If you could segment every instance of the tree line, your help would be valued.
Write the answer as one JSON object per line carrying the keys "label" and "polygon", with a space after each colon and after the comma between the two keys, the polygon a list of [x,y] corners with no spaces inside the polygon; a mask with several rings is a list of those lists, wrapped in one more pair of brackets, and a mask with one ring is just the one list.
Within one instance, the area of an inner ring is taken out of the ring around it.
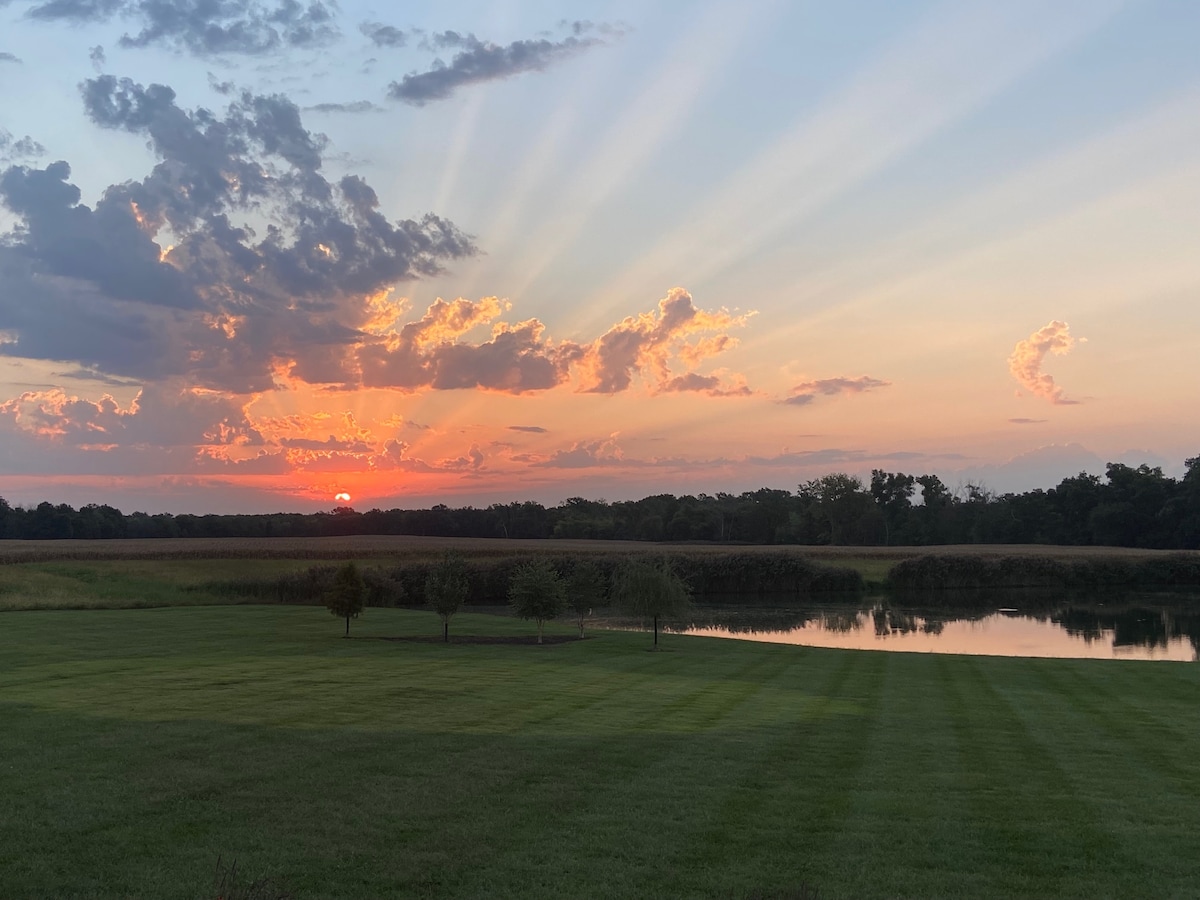
{"label": "tree line", "polygon": [[795,492],[767,487],[739,494],[654,495],[631,501],[606,501],[572,497],[551,508],[530,500],[455,508],[440,504],[426,509],[355,510],[347,506],[312,514],[212,515],[125,513],[109,505],[89,504],[79,509],[43,502],[34,507],[14,507],[0,497],[0,537],[11,539],[290,537],[379,534],[538,539],[575,538],[661,542],[707,542],[761,544],[916,545],[1018,543],[1200,549],[1200,456],[1187,460],[1183,478],[1166,477],[1161,468],[1108,463],[1104,477],[1081,472],[1046,490],[999,494],[975,483],[951,489],[936,476],[874,470],[868,480],[838,472],[800,484]]}

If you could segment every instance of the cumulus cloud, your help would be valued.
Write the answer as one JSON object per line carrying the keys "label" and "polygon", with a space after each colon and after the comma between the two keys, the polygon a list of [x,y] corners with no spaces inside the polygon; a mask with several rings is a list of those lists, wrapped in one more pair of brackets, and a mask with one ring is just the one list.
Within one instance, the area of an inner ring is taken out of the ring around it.
{"label": "cumulus cloud", "polygon": [[527,72],[544,70],[550,66],[606,42],[606,37],[619,36],[617,31],[611,28],[600,30],[589,23],[575,23],[568,35],[559,40],[544,38],[515,41],[504,46],[478,39],[475,35],[448,31],[433,35],[427,43],[434,48],[455,48],[459,50],[448,64],[438,58],[427,71],[410,73],[389,85],[388,93],[391,98],[417,106],[448,98],[465,85],[509,78]]}
{"label": "cumulus cloud", "polygon": [[231,398],[212,393],[159,385],[144,387],[128,407],[124,408],[111,396],[106,395],[96,402],[68,394],[60,389],[26,393],[0,404],[0,417],[10,429],[68,446],[107,449],[137,447],[257,446],[263,444],[263,437],[248,419],[243,405]]}
{"label": "cumulus cloud", "polygon": [[[372,298],[400,282],[440,272],[443,262],[475,253],[474,244],[450,223],[430,213],[418,220],[389,221],[380,211],[375,191],[362,179],[351,175],[330,183],[321,172],[325,139],[304,129],[298,108],[285,97],[239,93],[222,114],[180,109],[170,88],[101,76],[83,83],[84,107],[94,124],[147,137],[161,160],[144,179],[110,186],[93,208],[82,203],[65,161],[39,168],[12,166],[0,173],[0,202],[19,218],[17,228],[0,239],[0,330],[16,336],[0,350],[11,356],[75,361],[108,375],[149,380],[185,376],[198,386],[243,393],[271,389],[278,366],[286,365],[294,377],[322,383],[352,383],[357,379],[351,358],[372,313]],[[267,223],[260,236],[248,222]]]}
{"label": "cumulus cloud", "polygon": [[1047,354],[1063,355],[1071,350],[1076,341],[1070,334],[1068,323],[1057,320],[1053,320],[1016,344],[1008,360],[1009,371],[1019,384],[1027,391],[1056,405],[1074,405],[1080,401],[1066,399],[1063,390],[1050,374],[1040,371]]}
{"label": "cumulus cloud", "polygon": [[[736,315],[725,310],[707,311],[697,308],[686,289],[673,288],[655,310],[625,319],[591,342],[554,342],[545,335],[545,326],[535,318],[513,324],[495,320],[511,306],[494,296],[478,300],[435,301],[420,320],[377,333],[374,341],[365,343],[358,352],[363,385],[412,391],[427,387],[440,390],[479,388],[515,394],[545,390],[569,383],[586,392],[615,393],[631,388],[640,377],[653,392],[699,391],[710,395],[745,395],[751,391],[736,376],[729,382],[717,375],[704,376],[672,375],[672,364],[678,359],[686,368],[737,345],[732,337],[714,341],[695,337],[744,325],[749,315]],[[458,340],[469,331],[483,325],[491,325],[491,338],[478,343]]]}
{"label": "cumulus cloud", "polygon": [[281,0],[273,4],[252,0],[49,0],[28,6],[27,16],[35,20],[87,24],[118,18],[131,22],[139,31],[123,35],[119,42],[125,48],[140,48],[155,45],[188,52],[201,56],[224,54],[258,55],[286,47],[308,47],[325,45],[338,37],[339,31],[334,20],[335,4],[329,0]]}
{"label": "cumulus cloud", "polygon": [[793,388],[790,396],[783,401],[785,404],[801,406],[811,404],[818,396],[836,396],[842,394],[858,394],[890,386],[890,382],[864,375],[857,377],[839,377],[809,381],[797,385]]}

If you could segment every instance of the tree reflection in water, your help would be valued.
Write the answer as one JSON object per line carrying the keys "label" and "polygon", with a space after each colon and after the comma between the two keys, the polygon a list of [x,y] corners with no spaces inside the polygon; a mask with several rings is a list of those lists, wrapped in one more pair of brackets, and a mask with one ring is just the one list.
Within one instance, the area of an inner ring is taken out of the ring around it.
{"label": "tree reflection in water", "polygon": [[[951,625],[956,636],[971,628],[1000,635],[1005,621],[1027,623],[1021,638],[1040,626],[1081,641],[1099,651],[1111,647],[1114,656],[1134,655],[1184,658],[1189,644],[1194,658],[1200,659],[1200,594],[1113,594],[1087,597],[1031,592],[989,591],[962,598],[965,609],[948,609],[955,598],[944,595],[890,597],[878,596],[855,603],[797,605],[795,599],[764,604],[762,597],[729,597],[730,602],[695,605],[686,620],[669,624],[668,630],[747,637],[797,643],[822,643],[806,637],[823,634],[829,637],[826,645],[938,651],[937,641]],[[986,650],[945,648],[947,652],[992,652],[1004,655],[1058,655],[1053,652],[1031,652],[1021,642],[1006,649],[999,635]],[[637,622],[610,618],[605,624],[615,627],[639,627]],[[918,647],[907,639],[926,638]]]}

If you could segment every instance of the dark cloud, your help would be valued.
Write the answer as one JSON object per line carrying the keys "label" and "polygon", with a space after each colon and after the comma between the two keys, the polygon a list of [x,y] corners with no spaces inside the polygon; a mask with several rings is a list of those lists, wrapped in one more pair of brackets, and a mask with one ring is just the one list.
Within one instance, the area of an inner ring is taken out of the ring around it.
{"label": "dark cloud", "polygon": [[404,31],[393,26],[375,22],[362,22],[359,27],[360,32],[379,47],[401,48],[407,44],[409,34]]}
{"label": "dark cloud", "polygon": [[693,372],[670,379],[661,386],[660,391],[665,393],[674,392],[694,392],[716,397],[739,396],[750,396],[754,393],[747,385],[741,384],[726,386],[718,375],[702,375]]}
{"label": "dark cloud", "polygon": [[129,48],[139,48],[155,45],[188,52],[201,56],[225,54],[257,55],[288,47],[309,47],[326,45],[340,35],[333,16],[337,6],[329,0],[280,0],[273,4],[252,0],[52,0],[31,6],[26,15],[37,20],[87,24],[119,18],[132,22],[140,31],[120,37],[119,45]]}
{"label": "dark cloud", "polygon": [[306,107],[305,110],[320,113],[341,113],[356,114],[376,111],[380,111],[380,107],[370,101],[362,100],[343,103],[321,103]]}
{"label": "dark cloud", "polygon": [[792,395],[784,400],[785,404],[801,406],[809,404],[819,396],[835,396],[841,394],[853,394],[862,393],[890,386],[891,382],[863,375],[855,378],[840,377],[803,382],[792,389]]}
{"label": "dark cloud", "polygon": [[4,51],[0,51],[0,63],[10,63],[21,64],[22,60],[12,53]]}
{"label": "dark cloud", "polygon": [[427,71],[408,74],[389,85],[388,96],[417,107],[450,97],[459,88],[470,84],[503,79],[527,72],[539,71],[605,42],[605,38],[588,34],[593,28],[580,23],[581,29],[558,41],[545,38],[515,41],[505,46],[479,40],[475,35],[448,31],[434,35],[427,41],[432,48],[459,48],[448,64],[438,59]]}
{"label": "dark cloud", "polygon": [[0,127],[0,162],[37,159],[45,155],[46,151],[44,146],[27,135],[19,139],[14,138],[11,134]]}
{"label": "dark cloud", "polygon": [[80,367],[72,370],[54,373],[57,377],[67,379],[93,382],[107,385],[113,387],[141,387],[140,382],[135,380],[118,378],[110,376],[93,369]]}
{"label": "dark cloud", "polygon": [[34,5],[28,9],[27,14],[30,18],[50,21],[65,20],[81,23],[102,21],[120,12],[130,5],[129,0],[51,0],[47,2]]}
{"label": "dark cloud", "polygon": [[101,72],[107,61],[104,48],[100,44],[90,48],[89,53],[89,58],[95,70]]}
{"label": "dark cloud", "polygon": [[538,426],[514,426],[508,426],[508,430],[527,433],[542,434],[548,433],[548,429]]}
{"label": "dark cloud", "polygon": [[[379,212],[375,191],[362,179],[349,175],[332,184],[321,175],[323,138],[304,130],[297,107],[284,97],[240,94],[223,114],[180,109],[170,88],[101,76],[83,83],[85,109],[96,125],[146,136],[161,161],[146,178],[109,187],[93,208],[81,203],[66,161],[36,169],[17,165],[0,173],[0,202],[19,218],[17,229],[0,239],[0,328],[17,336],[0,351],[13,356],[74,360],[109,375],[149,379],[187,375],[195,384],[237,392],[270,389],[274,367],[286,363],[295,377],[326,383],[344,383],[355,379],[348,357],[362,337],[359,328],[371,317],[370,298],[396,283],[441,271],[442,262],[474,253],[472,242],[451,224],[433,215],[392,223]],[[267,222],[262,236],[237,218]]]}

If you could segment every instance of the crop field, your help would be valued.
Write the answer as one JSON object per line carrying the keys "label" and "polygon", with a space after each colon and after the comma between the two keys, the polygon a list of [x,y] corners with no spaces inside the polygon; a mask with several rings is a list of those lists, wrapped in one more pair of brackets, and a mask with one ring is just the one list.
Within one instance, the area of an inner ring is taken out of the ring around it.
{"label": "crop field", "polygon": [[27,898],[206,898],[248,895],[254,881],[265,880],[258,898],[785,898],[1172,898],[1195,897],[1200,875],[1195,839],[1200,829],[1200,669],[1192,664],[1003,659],[821,650],[670,636],[655,654],[645,634],[612,632],[543,646],[499,642],[533,634],[530,622],[462,613],[451,624],[456,643],[429,641],[441,627],[431,612],[370,608],[342,640],[342,624],[318,607],[204,606],[151,609],[0,612],[0,896]]}
{"label": "crop field", "polygon": [[[696,554],[741,553],[796,556],[816,562],[856,569],[868,583],[882,583],[894,563],[922,555],[1032,557],[1130,560],[1163,558],[1168,551],[1105,547],[1070,547],[1035,545],[956,545],[925,547],[848,547],[836,546],[672,544],[637,542],[580,540],[528,540],[371,535],[317,538],[0,541],[0,609],[64,606],[150,606],[229,602],[227,597],[180,589],[219,577],[232,578],[300,570],[317,562],[351,560],[365,564],[388,565],[434,560],[451,551],[482,559],[528,554],[572,556],[673,553]],[[138,584],[120,584],[127,577]]]}

